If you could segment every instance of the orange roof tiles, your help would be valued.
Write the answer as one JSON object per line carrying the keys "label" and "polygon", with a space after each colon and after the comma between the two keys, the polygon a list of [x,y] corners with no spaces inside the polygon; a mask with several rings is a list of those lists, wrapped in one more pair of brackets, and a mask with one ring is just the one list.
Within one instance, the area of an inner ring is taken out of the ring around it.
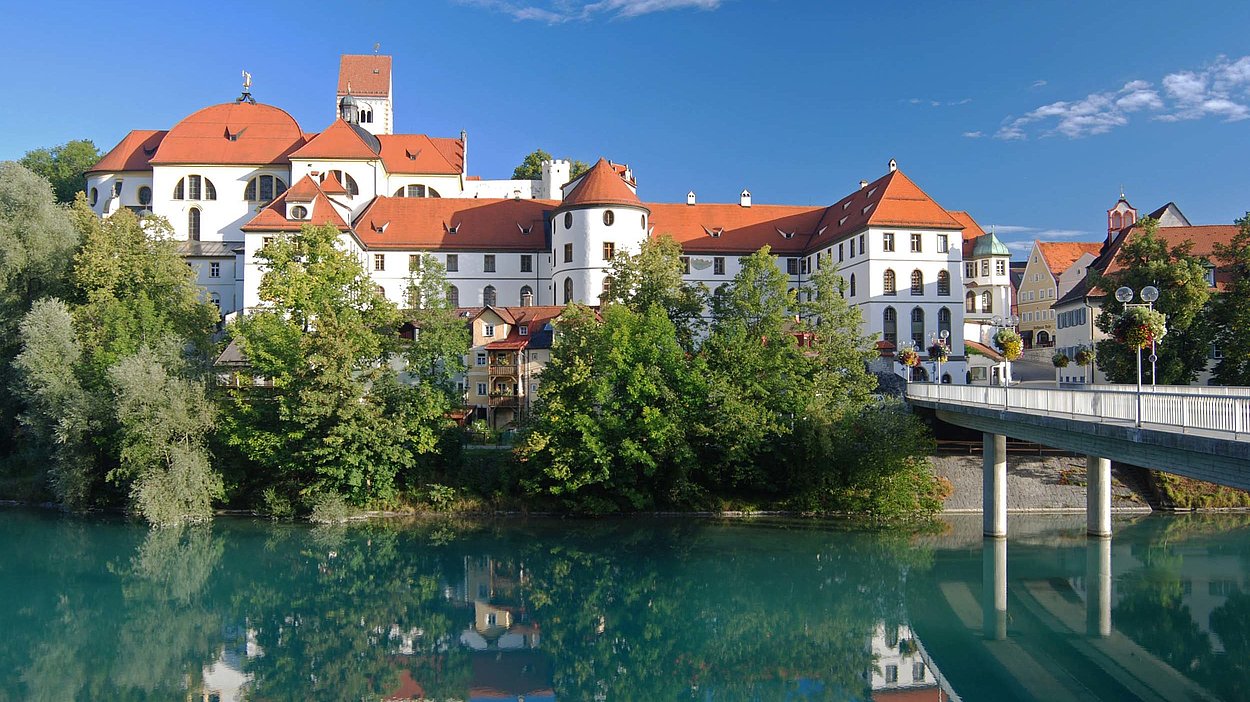
{"label": "orange roof tiles", "polygon": [[1099,242],[1037,242],[1040,251],[1052,274],[1056,279],[1086,253],[1098,256],[1103,244]]}
{"label": "orange roof tiles", "polygon": [[572,207],[584,205],[594,205],[607,204],[643,206],[638,197],[623,179],[621,174],[605,159],[601,159],[579,178],[576,184],[563,200],[562,207]]}
{"label": "orange roof tiles", "polygon": [[827,228],[823,235],[836,240],[868,226],[933,228],[940,229],[961,229],[962,225],[900,171],[892,171],[829,207],[821,226]]}
{"label": "orange roof tiles", "polygon": [[117,172],[150,170],[149,162],[156,152],[164,137],[168,134],[168,130],[132,130],[111,150],[100,159],[88,172]]}
{"label": "orange roof tiles", "polygon": [[544,213],[559,205],[557,201],[480,198],[416,198],[376,197],[355,220],[354,228],[362,243],[371,248],[406,248],[460,250],[546,251]]}
{"label": "orange roof tiles", "polygon": [[[345,221],[322,191],[316,181],[309,176],[305,176],[297,184],[274,200],[241,228],[246,232],[287,231],[297,231],[307,224],[317,226],[332,224],[342,232],[350,229]],[[287,204],[288,200],[305,205],[299,198],[309,192],[311,188],[316,194],[311,201],[311,217],[307,220],[294,220],[288,218]],[[296,194],[293,199],[292,193]]]}
{"label": "orange roof tiles", "polygon": [[378,139],[361,128],[337,118],[326,130],[310,138],[306,143],[291,154],[292,158],[311,159],[325,158],[330,159],[357,159],[372,160],[377,158],[379,153],[371,142],[377,142]]}
{"label": "orange roof tiles", "polygon": [[204,108],[183,119],[166,134],[151,160],[151,164],[224,164],[261,165],[289,163],[289,154],[304,144],[304,134],[293,117],[279,108],[258,103],[236,102],[216,105]]}
{"label": "orange roof tiles", "polygon": [[671,235],[687,252],[698,253],[728,252],[749,254],[768,244],[775,253],[802,254],[816,231],[826,208],[819,207],[766,205],[744,206],[714,203],[690,205],[682,203],[648,203],[655,235]]}
{"label": "orange roof tiles", "polygon": [[962,256],[964,260],[970,259],[976,239],[986,233],[967,211],[947,210],[951,217],[961,224],[964,228],[962,242]]}
{"label": "orange roof tiles", "polygon": [[317,195],[323,192],[312,178],[306,176],[295,184],[285,192],[285,199],[289,202],[297,202],[304,203],[313,201]]}
{"label": "orange roof tiles", "polygon": [[349,195],[348,191],[341,183],[333,171],[326,173],[324,179],[320,184],[321,191],[328,195]]}
{"label": "orange roof tiles", "polygon": [[386,97],[390,95],[391,83],[392,57],[381,55],[341,55],[338,85],[338,95],[344,95],[350,91],[352,95],[371,97]]}
{"label": "orange roof tiles", "polygon": [[405,134],[401,135],[380,135],[378,138],[381,144],[381,157],[388,173],[399,174],[459,174],[463,171],[464,159],[463,143],[458,139],[434,138],[421,134]]}
{"label": "orange roof tiles", "polygon": [[[1170,248],[1188,242],[1192,244],[1190,251],[1191,255],[1205,258],[1213,264],[1219,264],[1214,255],[1214,244],[1228,245],[1239,231],[1238,225],[1200,225],[1196,226],[1161,227],[1156,230],[1156,235],[1167,242]],[[1123,262],[1118,250],[1127,239],[1141,230],[1136,225],[1117,240],[1115,256],[1107,266],[1104,274],[1112,274],[1123,269]],[[1225,276],[1217,271],[1217,285],[1222,290],[1226,283]]]}

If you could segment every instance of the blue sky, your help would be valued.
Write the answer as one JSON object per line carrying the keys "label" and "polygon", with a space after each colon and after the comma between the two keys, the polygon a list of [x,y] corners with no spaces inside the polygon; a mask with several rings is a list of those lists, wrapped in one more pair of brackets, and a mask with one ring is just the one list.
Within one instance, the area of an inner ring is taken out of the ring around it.
{"label": "blue sky", "polygon": [[1099,240],[1120,187],[1143,213],[1172,200],[1196,223],[1228,223],[1250,210],[1250,2],[1221,2],[1192,7],[1171,2],[789,2],[761,0],[441,0],[315,3],[268,0],[248,3],[132,3],[76,9],[57,3],[26,3],[10,11],[0,33],[8,107],[0,111],[0,158],[16,158],[29,149],[89,137],[106,151],[130,128],[165,128],[202,106],[236,98],[242,68],[253,73],[256,98],[289,110],[307,131],[321,131],[331,118],[339,53],[368,53],[376,41],[395,58],[397,129],[449,137],[468,129],[470,171],[485,177],[504,177],[534,147],[589,161],[601,155],[634,166],[644,200],[679,201],[693,188],[701,201],[734,201],[744,186],[762,203],[828,204],[883,173],[890,158],[948,209],[964,209],[1018,247],[1035,238]]}

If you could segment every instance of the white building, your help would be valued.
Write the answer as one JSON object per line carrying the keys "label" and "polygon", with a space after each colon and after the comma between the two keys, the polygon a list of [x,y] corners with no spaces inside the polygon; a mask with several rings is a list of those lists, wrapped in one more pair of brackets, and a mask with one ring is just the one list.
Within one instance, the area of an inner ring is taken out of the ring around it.
{"label": "white building", "polygon": [[942,331],[948,332],[952,358],[942,369],[947,382],[965,383],[964,232],[971,217],[957,218],[934,201],[890,161],[888,173],[828,206],[785,206],[756,204],[745,189],[736,203],[699,204],[692,191],[684,203],[644,203],[630,168],[604,160],[571,181],[568,161],[545,162],[539,180],[484,180],[467,174],[467,134],[454,139],[395,133],[390,56],[343,56],[336,94],[336,118],[321,133],[308,133],[283,109],[255,102],[248,86],[237,100],[196,111],[167,131],[132,131],[88,173],[89,202],[103,216],[126,207],[167,217],[208,297],[227,315],[257,307],[260,270],[256,254],[268,239],[308,224],[332,224],[342,232],[342,245],[358,254],[385,296],[403,305],[409,270],[427,252],[445,264],[457,307],[599,304],[610,260],[617,251],[634,250],[649,236],[671,235],[686,251],[687,281],[714,289],[732,280],[741,258],[769,245],[796,290],[827,260],[837,264],[848,282],[849,299],[862,309],[868,332],[880,335],[887,360],[898,346],[914,343],[922,355]]}

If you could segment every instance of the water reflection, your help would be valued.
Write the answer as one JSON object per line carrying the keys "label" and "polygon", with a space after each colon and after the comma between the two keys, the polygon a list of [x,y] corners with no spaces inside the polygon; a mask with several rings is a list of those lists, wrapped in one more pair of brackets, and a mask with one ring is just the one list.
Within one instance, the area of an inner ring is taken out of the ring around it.
{"label": "water reflection", "polygon": [[940,534],[863,533],[835,525],[777,521],[742,524],[659,520],[646,522],[389,523],[323,528],[224,520],[209,528],[151,532],[111,520],[91,522],[39,513],[0,511],[0,624],[7,636],[0,653],[0,699],[384,700],[534,700],[1238,699],[1250,685],[1250,533],[1245,519],[1156,518],[1117,524],[1115,539],[1085,539],[1080,518],[1013,521],[1012,540],[980,539],[978,523],[952,520]]}

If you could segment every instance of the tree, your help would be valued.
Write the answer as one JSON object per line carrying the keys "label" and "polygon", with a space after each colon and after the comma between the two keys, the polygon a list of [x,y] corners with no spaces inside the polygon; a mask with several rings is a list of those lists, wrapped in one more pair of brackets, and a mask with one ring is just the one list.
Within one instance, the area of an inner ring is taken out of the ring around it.
{"label": "tree", "polygon": [[1228,245],[1215,244],[1214,251],[1221,272],[1228,277],[1228,286],[1212,303],[1212,317],[1215,341],[1222,351],[1222,357],[1214,368],[1214,380],[1222,385],[1237,386],[1250,385],[1250,328],[1250,212],[1238,221],[1239,231]]}
{"label": "tree", "polygon": [[877,384],[876,376],[870,373],[867,366],[877,355],[872,345],[876,337],[863,334],[863,319],[859,308],[850,305],[845,296],[847,283],[827,254],[823,265],[811,276],[808,288],[812,293],[807,302],[800,304],[811,337],[810,346],[814,363],[813,375],[812,411],[825,416],[837,416],[857,409],[868,402]]}
{"label": "tree", "polygon": [[703,312],[707,304],[707,289],[686,284],[683,278],[682,248],[669,234],[644,240],[637,254],[623,250],[615,254],[608,273],[611,280],[610,300],[624,305],[636,313],[644,313],[654,305],[665,311],[675,328],[682,347],[692,352],[706,325],[703,319]]}
{"label": "tree", "polygon": [[[1209,297],[1204,261],[1192,254],[1192,242],[1187,241],[1172,247],[1157,232],[1157,221],[1147,218],[1139,222],[1141,229],[1123,244],[1117,257],[1121,269],[1109,275],[1095,275],[1092,283],[1109,293],[1125,285],[1137,293],[1146,286],[1155,286],[1161,293],[1153,308],[1167,317],[1167,336],[1156,345],[1158,384],[1190,384],[1206,366],[1212,334],[1206,307]],[[1097,343],[1097,365],[1113,383],[1135,382],[1137,376],[1135,351],[1109,337]],[[1096,322],[1098,328],[1109,335],[1126,307],[1108,293]]]}
{"label": "tree", "polygon": [[405,314],[413,328],[413,340],[403,347],[403,355],[409,365],[409,373],[416,381],[429,383],[447,395],[449,402],[456,400],[453,378],[464,371],[463,358],[471,346],[471,332],[464,319],[457,316],[448,298],[448,286],[445,267],[434,256],[427,253],[422,255],[417,265],[410,275],[407,292],[408,309]]}
{"label": "tree", "polygon": [[83,192],[85,187],[85,173],[100,160],[101,154],[91,140],[73,140],[63,144],[49,148],[42,148],[28,151],[18,163],[50,182],[58,202],[68,204],[73,202],[77,194]]}
{"label": "tree", "polygon": [[[514,170],[512,179],[521,180],[538,180],[542,178],[541,163],[554,159],[551,154],[540,148],[526,155],[522,161]],[[571,160],[570,178],[575,178],[590,169],[588,163],[578,160]]]}

